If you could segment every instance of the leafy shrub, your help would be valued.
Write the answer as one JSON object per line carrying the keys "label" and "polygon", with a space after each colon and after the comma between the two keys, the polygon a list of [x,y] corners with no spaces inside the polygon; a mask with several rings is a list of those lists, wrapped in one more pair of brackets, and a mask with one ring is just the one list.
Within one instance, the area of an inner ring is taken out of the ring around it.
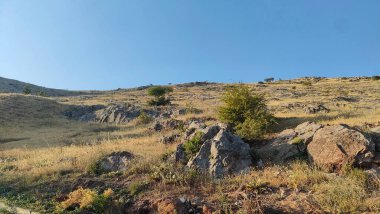
{"label": "leafy shrub", "polygon": [[39,91],[38,94],[38,96],[41,96],[46,97],[47,96],[46,92],[42,91]]}
{"label": "leafy shrub", "polygon": [[143,111],[142,111],[138,117],[136,119],[136,125],[141,125],[148,124],[153,121],[153,118],[151,117]]}
{"label": "leafy shrub", "polygon": [[222,95],[221,101],[225,104],[218,109],[218,115],[220,120],[227,123],[231,124],[234,128],[237,134],[243,138],[247,140],[252,140],[256,139],[260,137],[268,131],[270,126],[274,123],[274,118],[267,108],[265,99],[264,99],[263,95],[259,94],[252,93],[248,87],[243,85],[233,86],[227,89],[227,91]]}
{"label": "leafy shrub", "polygon": [[148,104],[151,105],[155,105],[157,106],[170,104],[170,100],[165,97],[166,94],[173,92],[173,88],[171,87],[158,86],[154,86],[149,88],[148,89],[148,95],[151,96],[155,97],[154,99],[149,101]]}
{"label": "leafy shrub", "polygon": [[188,159],[196,154],[200,149],[202,145],[201,139],[203,135],[203,133],[199,132],[197,133],[196,133],[194,137],[190,140],[184,143],[184,148],[186,156]]}
{"label": "leafy shrub", "polygon": [[148,101],[148,105],[155,106],[161,106],[168,105],[170,104],[170,100],[164,97],[159,97]]}
{"label": "leafy shrub", "polygon": [[32,93],[32,91],[30,87],[29,86],[25,86],[23,90],[23,93],[26,95],[28,95]]}
{"label": "leafy shrub", "polygon": [[380,80],[380,76],[372,76],[371,79],[374,80]]}

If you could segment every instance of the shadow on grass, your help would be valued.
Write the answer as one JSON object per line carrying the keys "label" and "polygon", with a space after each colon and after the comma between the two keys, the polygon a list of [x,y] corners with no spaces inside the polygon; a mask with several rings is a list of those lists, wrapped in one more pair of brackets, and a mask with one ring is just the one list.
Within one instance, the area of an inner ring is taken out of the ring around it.
{"label": "shadow on grass", "polygon": [[286,129],[292,129],[299,125],[300,124],[309,121],[319,123],[323,121],[328,122],[328,121],[332,121],[340,119],[346,119],[355,117],[355,114],[348,112],[342,112],[335,115],[319,114],[315,115],[311,115],[308,117],[295,117],[277,118],[277,122],[278,123],[273,126],[273,132],[278,132],[282,131]]}
{"label": "shadow on grass", "polygon": [[24,140],[28,140],[31,138],[25,137],[21,138],[0,138],[0,144],[5,143],[13,142],[18,141]]}

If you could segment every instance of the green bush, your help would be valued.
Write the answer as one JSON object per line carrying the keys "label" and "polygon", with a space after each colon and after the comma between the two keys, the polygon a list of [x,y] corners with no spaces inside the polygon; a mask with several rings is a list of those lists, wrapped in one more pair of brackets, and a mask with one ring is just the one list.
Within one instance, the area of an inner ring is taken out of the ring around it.
{"label": "green bush", "polygon": [[227,89],[227,91],[222,95],[221,101],[225,104],[218,108],[218,113],[219,119],[223,122],[231,124],[234,128],[236,133],[243,138],[247,140],[253,140],[262,137],[268,131],[270,126],[274,123],[274,118],[267,108],[266,102],[263,96],[264,95],[252,93],[248,87],[244,85],[239,85],[237,86],[233,86]]}
{"label": "green bush", "polygon": [[23,90],[23,93],[26,95],[28,95],[32,93],[32,91],[30,87],[29,86],[25,86]]}
{"label": "green bush", "polygon": [[136,181],[134,182],[132,182],[128,187],[128,191],[132,197],[136,196],[142,192],[147,188],[147,184],[146,182]]}
{"label": "green bush", "polygon": [[87,171],[89,174],[98,176],[99,175],[103,174],[104,172],[101,167],[100,162],[101,161],[97,160],[95,161],[88,166]]}
{"label": "green bush", "polygon": [[136,125],[143,125],[148,124],[153,121],[153,118],[151,117],[143,111],[142,111],[138,117],[136,119]]}
{"label": "green bush", "polygon": [[149,101],[148,104],[157,106],[166,105],[170,104],[170,100],[165,97],[166,94],[173,92],[173,88],[172,87],[158,86],[149,87],[147,92],[149,96],[153,96],[154,98],[154,99]]}
{"label": "green bush", "polygon": [[161,106],[168,105],[170,104],[170,100],[164,97],[159,97],[148,101],[148,104],[152,106]]}
{"label": "green bush", "polygon": [[203,133],[199,132],[197,133],[196,133],[194,137],[190,140],[184,143],[184,148],[186,156],[188,159],[196,154],[200,149],[202,145],[201,139],[203,135]]}

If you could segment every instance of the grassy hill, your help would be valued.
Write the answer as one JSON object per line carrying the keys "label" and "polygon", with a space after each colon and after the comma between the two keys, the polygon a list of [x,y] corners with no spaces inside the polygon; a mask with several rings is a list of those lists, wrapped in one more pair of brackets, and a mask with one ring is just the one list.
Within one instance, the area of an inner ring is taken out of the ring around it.
{"label": "grassy hill", "polygon": [[69,96],[82,94],[85,92],[70,91],[66,90],[56,89],[47,88],[27,83],[15,80],[0,77],[0,93],[23,93],[26,88],[31,90],[31,94],[37,95],[39,94],[43,94],[47,96]]}
{"label": "grassy hill", "polygon": [[[159,139],[167,132],[155,132],[150,129],[153,124],[138,124],[133,122],[121,125],[113,124],[101,124],[69,120],[63,116],[62,111],[73,105],[106,105],[116,103],[128,103],[148,108],[147,103],[150,98],[145,89],[107,91],[87,96],[53,97],[44,97],[29,95],[0,94],[0,196],[12,202],[36,211],[51,213],[62,200],[67,198],[69,193],[81,187],[101,192],[108,188],[115,190],[115,197],[120,201],[132,201],[143,206],[146,201],[155,201],[162,198],[198,197],[227,213],[239,208],[259,213],[261,207],[269,207],[286,213],[303,213],[313,210],[319,213],[359,212],[380,213],[380,183],[367,185],[362,171],[353,171],[342,176],[327,174],[307,164],[304,160],[284,165],[267,166],[263,169],[253,169],[247,174],[216,181],[191,171],[182,171],[165,161],[175,150],[177,145],[159,143]],[[270,83],[247,84],[253,91],[264,94],[270,109],[277,119],[277,123],[268,137],[287,128],[291,128],[305,121],[313,121],[323,124],[345,124],[361,128],[380,126],[380,81],[369,78],[303,78],[299,79],[278,81]],[[190,113],[173,117],[178,120],[217,118],[216,108],[221,104],[219,98],[229,84],[191,84],[187,85],[173,85],[174,92],[170,95],[174,108],[194,108],[202,110],[201,114]],[[113,173],[97,176],[89,173],[96,161],[108,154],[121,151],[129,151],[139,158],[126,173]],[[308,107],[322,105],[329,110],[313,113],[307,112]]]}

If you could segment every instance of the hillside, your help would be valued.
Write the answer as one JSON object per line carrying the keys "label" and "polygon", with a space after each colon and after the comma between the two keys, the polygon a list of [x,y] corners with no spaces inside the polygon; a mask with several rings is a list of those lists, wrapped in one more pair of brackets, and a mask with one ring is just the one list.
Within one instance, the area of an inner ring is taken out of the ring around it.
{"label": "hillside", "polygon": [[[380,213],[380,80],[362,77],[352,78],[304,78],[266,83],[245,84],[252,92],[263,94],[269,109],[277,120],[270,131],[259,139],[253,141],[243,140],[219,123],[217,108],[222,105],[221,96],[232,84],[189,84],[173,85],[173,92],[168,95],[172,105],[157,107],[148,105],[147,87],[127,90],[106,91],[84,96],[50,97],[16,94],[0,94],[0,198],[5,199],[8,203],[42,213],[100,213],[131,213],[352,213],[359,212]],[[196,133],[203,133],[211,139],[202,142],[202,147],[184,164],[180,160],[181,145],[196,141]],[[229,149],[204,152],[208,142],[222,142],[226,144],[231,143]],[[237,173],[220,178],[213,177],[216,171],[220,173],[228,165],[226,172],[239,169],[248,162],[249,167]],[[362,161],[357,165],[341,166],[345,156]],[[329,171],[313,162],[318,159],[334,166]],[[197,157],[201,167],[210,167],[203,171],[185,166],[196,164]],[[229,157],[228,153],[235,149],[237,144],[245,147]],[[223,164],[212,165],[214,155],[223,160]],[[364,158],[358,154],[367,149],[371,150],[374,157],[366,153]],[[306,150],[302,144],[315,145],[313,150]],[[230,163],[238,156],[239,163]],[[246,158],[239,159],[243,155],[250,156]],[[215,170],[211,166],[223,169]]]}
{"label": "hillside", "polygon": [[27,83],[16,80],[9,79],[1,77],[0,78],[0,93],[23,93],[26,88],[30,89],[32,94],[36,95],[41,93],[47,96],[70,96],[75,95],[84,94],[84,92],[70,91],[66,90],[56,89],[47,88]]}

